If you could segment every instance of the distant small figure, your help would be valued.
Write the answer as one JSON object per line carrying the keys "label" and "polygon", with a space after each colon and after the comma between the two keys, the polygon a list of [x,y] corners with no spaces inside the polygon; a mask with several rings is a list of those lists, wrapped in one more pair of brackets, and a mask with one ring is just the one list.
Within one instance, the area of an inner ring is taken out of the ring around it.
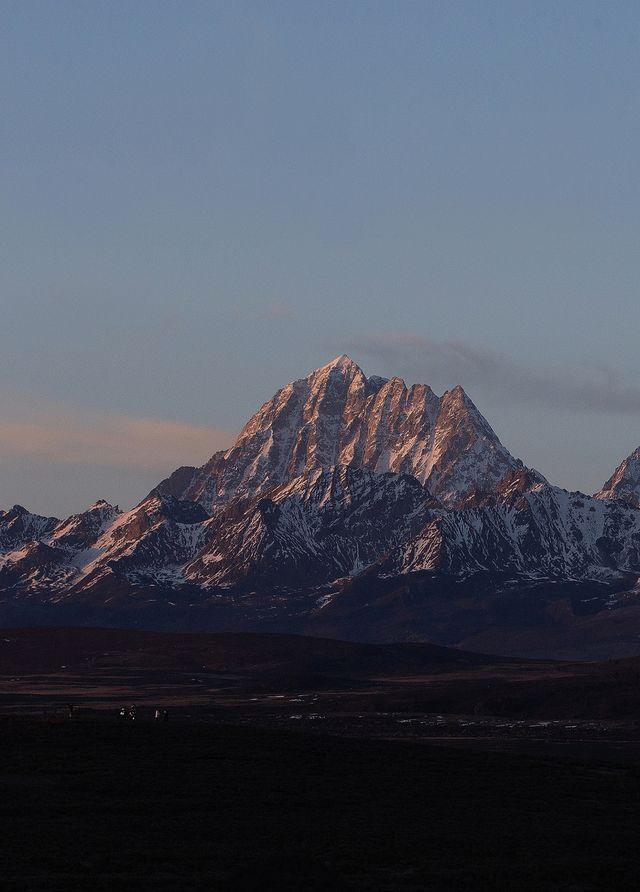
{"label": "distant small figure", "polygon": [[167,722],[169,718],[168,710],[166,709],[165,708],[162,712],[162,720],[163,722]]}
{"label": "distant small figure", "polygon": [[134,721],[136,717],[136,708],[134,704],[130,704],[128,712],[130,721]]}
{"label": "distant small figure", "polygon": [[125,707],[126,706],[122,706],[119,711],[119,717],[124,721],[127,717],[127,711]]}
{"label": "distant small figure", "polygon": [[71,703],[70,703],[66,705],[67,715],[68,719],[72,719],[74,714],[75,709],[75,705]]}
{"label": "distant small figure", "polygon": [[154,719],[157,721],[159,721],[161,717],[161,712],[159,708],[156,708],[155,711],[154,715]]}

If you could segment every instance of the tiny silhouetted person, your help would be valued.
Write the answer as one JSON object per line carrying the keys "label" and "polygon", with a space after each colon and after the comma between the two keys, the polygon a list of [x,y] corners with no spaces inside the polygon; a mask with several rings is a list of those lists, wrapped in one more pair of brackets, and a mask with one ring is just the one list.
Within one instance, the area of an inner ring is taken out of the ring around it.
{"label": "tiny silhouetted person", "polygon": [[121,719],[126,719],[127,715],[126,707],[122,706],[119,711],[119,715]]}
{"label": "tiny silhouetted person", "polygon": [[75,706],[74,704],[67,704],[66,708],[68,717],[70,719],[72,718],[74,714]]}
{"label": "tiny silhouetted person", "polygon": [[161,717],[161,713],[159,708],[156,708],[155,711],[154,715],[154,719],[157,721],[159,721]]}
{"label": "tiny silhouetted person", "polygon": [[129,715],[129,719],[134,722],[136,715],[136,709],[135,705],[131,705],[128,711]]}
{"label": "tiny silhouetted person", "polygon": [[163,722],[167,722],[169,717],[168,710],[166,709],[165,708],[162,712],[162,720]]}

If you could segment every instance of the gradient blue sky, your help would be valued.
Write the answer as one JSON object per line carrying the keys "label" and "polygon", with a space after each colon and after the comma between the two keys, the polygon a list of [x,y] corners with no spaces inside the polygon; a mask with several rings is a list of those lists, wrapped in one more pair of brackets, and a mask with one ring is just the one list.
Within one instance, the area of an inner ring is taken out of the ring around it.
{"label": "gradient blue sky", "polygon": [[593,491],[640,441],[640,377],[638,373],[640,173],[640,6],[635,2],[302,2],[117,2],[4,0],[0,5],[0,171],[2,198],[0,290],[0,505],[19,501],[39,511],[66,514],[102,497],[129,506],[177,464],[203,462],[278,387],[345,351],[371,373],[423,380],[439,392],[461,382],[510,450],[563,486]]}

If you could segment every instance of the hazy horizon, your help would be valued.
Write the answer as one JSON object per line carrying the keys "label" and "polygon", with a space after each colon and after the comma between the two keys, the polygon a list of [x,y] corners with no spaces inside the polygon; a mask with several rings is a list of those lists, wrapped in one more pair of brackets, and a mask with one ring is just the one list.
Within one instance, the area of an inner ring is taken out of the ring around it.
{"label": "hazy horizon", "polygon": [[429,384],[438,394],[461,383],[509,451],[562,487],[593,493],[640,442],[640,383],[637,372],[640,177],[640,10],[634,2],[446,3],[231,2],[41,3],[27,0],[0,8],[3,197],[0,350],[4,360],[0,396],[0,508],[18,502],[37,512],[65,516],[101,498],[129,507],[179,464],[199,464],[224,445],[277,389],[345,351],[369,374]]}

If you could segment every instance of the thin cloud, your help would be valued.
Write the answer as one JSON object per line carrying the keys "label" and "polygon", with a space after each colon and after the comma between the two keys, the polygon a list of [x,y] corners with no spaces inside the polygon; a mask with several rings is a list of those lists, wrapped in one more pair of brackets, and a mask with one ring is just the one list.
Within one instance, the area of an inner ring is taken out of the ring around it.
{"label": "thin cloud", "polygon": [[458,383],[472,392],[482,389],[503,400],[514,402],[528,401],[549,408],[612,414],[640,415],[640,386],[622,380],[611,367],[596,362],[544,364],[521,361],[506,353],[477,346],[465,341],[433,339],[405,333],[381,333],[361,336],[351,342],[351,349],[370,356],[386,370],[399,371],[410,379],[427,383],[444,382],[449,388]]}
{"label": "thin cloud", "polygon": [[165,472],[185,464],[201,464],[215,452],[232,444],[233,436],[221,430],[154,418],[141,418],[124,415],[89,413],[67,408],[55,413],[46,411],[15,412],[13,419],[5,417],[0,423],[0,461],[28,458],[58,464]]}

